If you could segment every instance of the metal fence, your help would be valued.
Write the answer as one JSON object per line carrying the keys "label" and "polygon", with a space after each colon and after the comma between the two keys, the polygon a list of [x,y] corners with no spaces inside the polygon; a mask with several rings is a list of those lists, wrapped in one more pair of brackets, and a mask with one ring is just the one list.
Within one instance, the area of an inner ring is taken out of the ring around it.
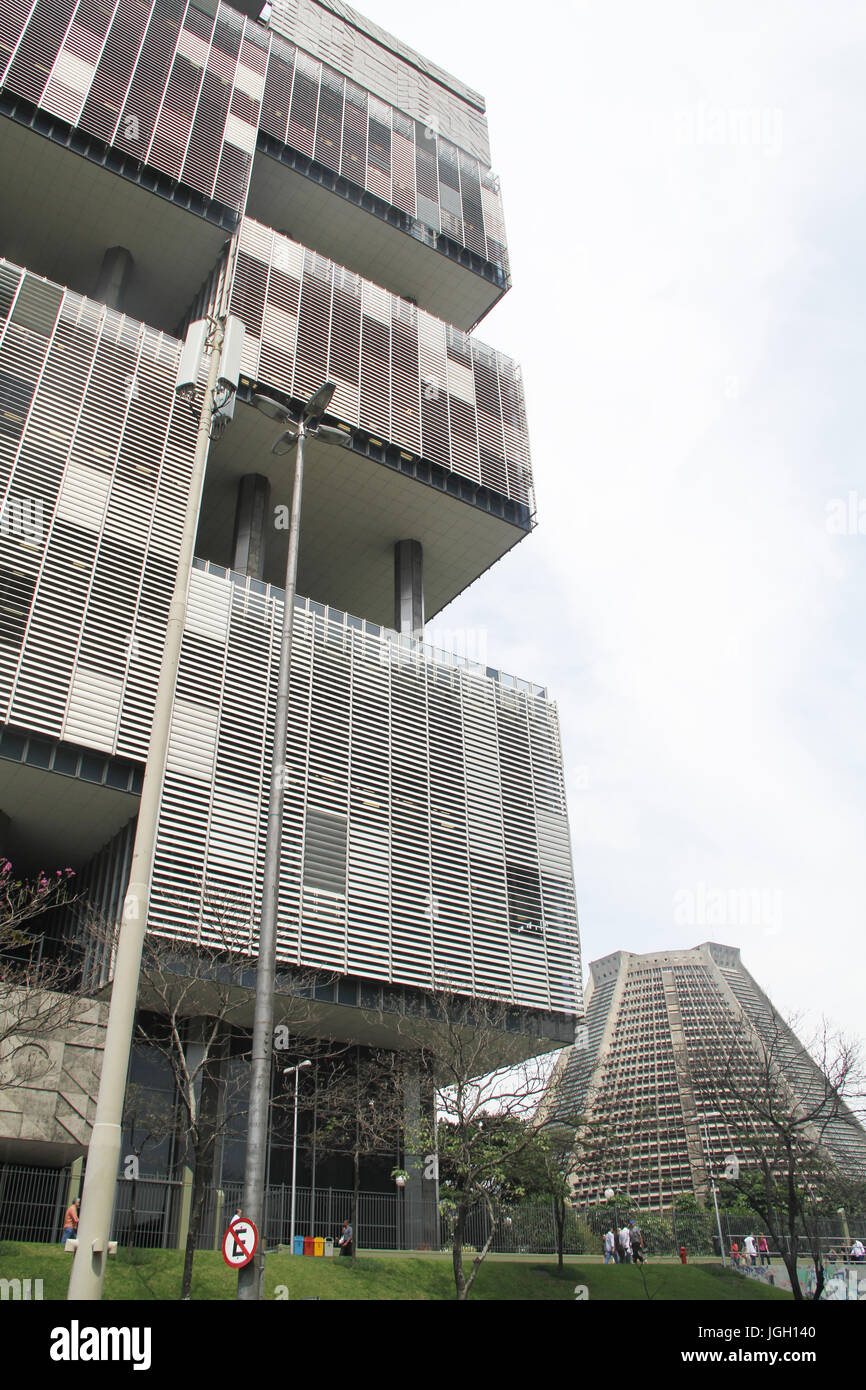
{"label": "metal fence", "polygon": [[43,1169],[4,1164],[0,1164],[0,1240],[47,1242],[59,1239],[65,1210],[68,1202],[69,1169]]}
{"label": "metal fence", "polygon": [[[566,1212],[563,1247],[566,1255],[601,1255],[605,1232],[635,1218],[640,1226],[648,1257],[676,1256],[685,1245],[688,1257],[719,1255],[718,1235],[713,1212],[645,1212],[601,1207],[569,1208]],[[68,1168],[45,1169],[0,1163],[0,1240],[48,1242],[59,1241],[66,1206],[79,1192],[81,1179]],[[182,1239],[192,1192],[182,1181],[140,1177],[134,1181],[118,1178],[112,1234],[121,1244],[152,1248],[175,1248]],[[406,1193],[360,1191],[355,1232],[359,1250],[412,1250],[405,1204]],[[498,1253],[553,1254],[558,1246],[553,1202],[541,1201],[516,1205],[497,1226],[490,1249]],[[344,1220],[351,1219],[352,1189],[297,1187],[295,1195],[294,1235],[338,1236]],[[241,1183],[207,1187],[198,1247],[217,1250],[233,1213],[243,1204]],[[265,1248],[289,1245],[292,1232],[292,1190],[287,1184],[266,1189],[263,1229]],[[866,1234],[866,1214],[849,1214],[847,1224],[838,1216],[823,1219],[819,1236],[823,1253],[844,1262],[852,1238]],[[744,1211],[721,1212],[723,1251],[729,1257],[733,1241],[742,1253],[745,1236],[768,1234]],[[479,1207],[470,1213],[465,1236],[466,1248],[478,1250],[485,1244],[491,1227],[486,1212]],[[439,1249],[448,1249],[451,1238],[451,1222],[443,1215],[439,1224]],[[799,1256],[809,1257],[809,1244],[803,1235],[799,1240]]]}

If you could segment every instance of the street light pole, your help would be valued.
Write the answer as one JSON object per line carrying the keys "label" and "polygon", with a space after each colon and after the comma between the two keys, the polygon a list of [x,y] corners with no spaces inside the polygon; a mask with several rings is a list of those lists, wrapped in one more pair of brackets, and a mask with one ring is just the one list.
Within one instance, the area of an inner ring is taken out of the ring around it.
{"label": "street light pole", "polygon": [[[708,1132],[706,1122],[706,1118],[702,1113],[701,1118],[707,1154],[707,1166],[710,1179],[716,1218],[720,1254],[722,1265],[726,1267],[725,1251],[721,1228],[716,1185],[712,1169],[712,1163]],[[718,1112],[708,1112],[713,1117],[720,1116]]]}
{"label": "street light pole", "polygon": [[101,1298],[120,1158],[123,1108],[149,902],[160,802],[167,758],[171,718],[187,605],[189,582],[216,401],[226,320],[210,320],[208,342],[210,354],[207,384],[201,406],[174,587],[166,625],[166,635],[159,675],[129,878],[117,940],[117,950],[95,1117],[89,1145],[78,1232],[67,1296],[72,1301]]}
{"label": "street light pole", "polygon": [[297,1144],[298,1120],[298,1101],[299,1073],[301,1069],[312,1065],[311,1060],[305,1060],[293,1067],[284,1069],[284,1075],[294,1071],[295,1077],[293,1135],[292,1180],[290,1225],[290,1251],[294,1254],[296,1203]]}
{"label": "street light pole", "polygon": [[[271,418],[293,423],[295,432],[285,431],[275,443],[272,452],[282,456],[297,448],[290,519],[272,763],[257,968],[250,1083],[250,1097],[244,1190],[244,1213],[261,1230],[265,1165],[269,1132],[269,1110],[276,953],[276,926],[278,906],[280,850],[286,778],[286,754],[294,607],[297,576],[305,442],[307,434],[319,435],[328,442],[350,443],[350,437],[320,424],[335,389],[334,383],[325,383],[308,401],[297,420],[277,402],[267,396],[255,396],[254,405]],[[264,1277],[264,1247],[262,1242],[253,1260],[238,1272],[237,1299],[253,1302],[262,1298]]]}

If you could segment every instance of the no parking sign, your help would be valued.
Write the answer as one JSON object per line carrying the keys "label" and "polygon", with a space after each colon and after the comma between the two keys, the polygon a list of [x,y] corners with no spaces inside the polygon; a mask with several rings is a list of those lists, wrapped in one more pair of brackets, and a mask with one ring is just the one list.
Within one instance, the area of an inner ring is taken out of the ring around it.
{"label": "no parking sign", "polygon": [[231,1222],[224,1236],[222,1246],[223,1258],[228,1266],[235,1269],[243,1268],[253,1259],[258,1243],[258,1232],[252,1221],[242,1217],[236,1217]]}

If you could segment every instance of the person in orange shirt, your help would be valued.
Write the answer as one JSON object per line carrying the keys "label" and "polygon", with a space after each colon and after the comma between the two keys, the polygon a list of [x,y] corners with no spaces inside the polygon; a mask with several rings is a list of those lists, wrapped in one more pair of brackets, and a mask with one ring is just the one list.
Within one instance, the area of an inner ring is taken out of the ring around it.
{"label": "person in orange shirt", "polygon": [[79,1222],[79,1215],[80,1199],[77,1198],[69,1204],[64,1217],[64,1226],[61,1238],[61,1244],[65,1245],[67,1239],[76,1236]]}

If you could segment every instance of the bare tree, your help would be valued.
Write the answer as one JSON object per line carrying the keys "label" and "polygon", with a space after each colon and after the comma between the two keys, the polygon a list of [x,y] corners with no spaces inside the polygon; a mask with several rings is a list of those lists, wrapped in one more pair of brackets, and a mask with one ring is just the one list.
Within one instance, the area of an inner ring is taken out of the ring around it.
{"label": "bare tree", "polygon": [[[249,906],[231,896],[205,892],[192,941],[148,932],[143,943],[135,1037],[166,1062],[174,1084],[176,1103],[174,1136],[183,1161],[192,1173],[191,1202],[180,1297],[190,1299],[195,1252],[200,1238],[208,1187],[212,1184],[219,1140],[246,1106],[249,1067],[250,973],[255,964],[249,949]],[[278,995],[276,1025],[281,1028],[310,1016],[313,992],[309,974],[294,981],[295,993]],[[113,940],[113,928],[91,917],[85,930],[92,943],[104,946]]]}
{"label": "bare tree", "polygon": [[[550,1063],[546,1055],[525,1058],[526,1036],[514,1029],[513,1005],[495,1000],[471,999],[440,989],[431,996],[425,1016],[406,1017],[400,1029],[429,1085],[430,1104],[415,1133],[406,1135],[406,1147],[415,1152],[437,1151],[443,1212],[450,1218],[452,1263],[457,1300],[466,1300],[515,1191],[515,1172],[520,1159],[541,1132],[562,1122],[538,1108],[549,1079]],[[464,1253],[470,1217],[478,1209],[486,1215],[487,1233],[481,1248],[475,1254],[468,1275],[464,1267]]]}
{"label": "bare tree", "polygon": [[7,1089],[34,1084],[52,1068],[49,1044],[61,1037],[76,1015],[80,991],[77,961],[69,953],[58,959],[45,953],[45,935],[33,928],[49,911],[74,901],[71,884],[74,872],[70,869],[42,872],[31,879],[16,878],[10,861],[0,857],[0,1087]]}
{"label": "bare tree", "polygon": [[820,1298],[825,1278],[820,1235],[821,1217],[834,1213],[851,1184],[861,1185],[866,1174],[866,1136],[846,1098],[861,1093],[859,1048],[824,1024],[807,1046],[800,1042],[791,1026],[771,1011],[755,1030],[733,1024],[726,1055],[701,1051],[695,1066],[696,1090],[720,1113],[737,1137],[738,1172],[728,1181],[764,1223],[789,1272],[794,1300],[804,1298],[796,1269],[799,1240],[804,1238],[815,1270],[814,1298]]}

